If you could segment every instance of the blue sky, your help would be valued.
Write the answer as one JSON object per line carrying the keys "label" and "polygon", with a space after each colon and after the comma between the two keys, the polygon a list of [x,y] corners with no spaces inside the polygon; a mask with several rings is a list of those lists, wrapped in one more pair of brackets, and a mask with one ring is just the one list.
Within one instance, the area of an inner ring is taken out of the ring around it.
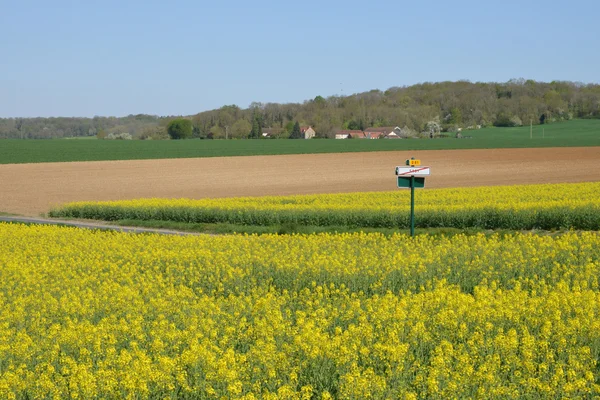
{"label": "blue sky", "polygon": [[244,108],[252,102],[301,102],[316,96],[345,95],[364,91],[425,82],[466,79],[472,81],[501,82],[520,77],[541,81],[566,80],[594,83],[600,82],[600,2],[577,0],[566,2],[530,1],[326,1],[169,1],[57,1],[0,0],[0,117],[124,115],[142,113],[161,115],[188,115],[229,104],[236,104]]}

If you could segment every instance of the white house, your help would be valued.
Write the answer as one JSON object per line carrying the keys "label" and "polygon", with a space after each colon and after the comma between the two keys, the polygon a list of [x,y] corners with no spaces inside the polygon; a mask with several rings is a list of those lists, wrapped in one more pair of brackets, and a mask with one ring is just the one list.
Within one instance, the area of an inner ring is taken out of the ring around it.
{"label": "white house", "polygon": [[301,132],[305,140],[306,139],[311,139],[315,137],[316,133],[314,129],[310,126],[306,126],[308,127],[301,127]]}

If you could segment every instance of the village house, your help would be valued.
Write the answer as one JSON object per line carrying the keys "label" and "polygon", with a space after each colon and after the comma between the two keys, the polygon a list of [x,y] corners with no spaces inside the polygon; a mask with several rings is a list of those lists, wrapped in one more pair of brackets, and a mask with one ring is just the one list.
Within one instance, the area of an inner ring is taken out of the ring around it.
{"label": "village house", "polygon": [[339,130],[335,132],[335,139],[364,138],[365,136],[363,131],[359,130]]}
{"label": "village house", "polygon": [[306,139],[311,139],[315,137],[316,133],[314,129],[310,126],[304,126],[299,128],[305,140]]}
{"label": "village house", "polygon": [[366,138],[371,139],[377,139],[382,137],[384,138],[393,139],[405,137],[402,133],[402,129],[398,127],[371,127],[366,129],[365,129],[364,133]]}
{"label": "village house", "polygon": [[338,139],[360,138],[361,139],[377,139],[381,138],[390,139],[400,139],[404,138],[409,137],[401,128],[396,126],[397,127],[372,127],[368,128],[363,131],[357,130],[339,130],[335,132],[335,138]]}

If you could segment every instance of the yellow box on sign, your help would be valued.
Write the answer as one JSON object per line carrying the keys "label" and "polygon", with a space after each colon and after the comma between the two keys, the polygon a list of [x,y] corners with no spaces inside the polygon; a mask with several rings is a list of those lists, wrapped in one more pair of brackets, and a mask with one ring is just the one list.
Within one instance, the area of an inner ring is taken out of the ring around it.
{"label": "yellow box on sign", "polygon": [[410,166],[420,166],[422,161],[414,159],[416,160],[409,160],[410,162]]}

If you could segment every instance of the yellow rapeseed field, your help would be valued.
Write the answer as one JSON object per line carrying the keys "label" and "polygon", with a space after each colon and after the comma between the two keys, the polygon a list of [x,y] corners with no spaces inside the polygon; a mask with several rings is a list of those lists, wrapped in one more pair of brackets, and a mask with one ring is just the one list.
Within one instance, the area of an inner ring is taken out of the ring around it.
{"label": "yellow rapeseed field", "polygon": [[[111,220],[124,219],[161,220],[188,222],[224,222],[251,225],[267,225],[281,223],[324,226],[336,225],[370,227],[408,227],[410,202],[408,190],[386,192],[254,197],[215,199],[144,199],[106,202],[79,202],[67,204],[51,212],[52,216]],[[557,228],[600,229],[600,181],[590,183],[527,185],[419,190],[416,196],[417,227],[469,227],[517,229],[552,229]]]}
{"label": "yellow rapeseed field", "polygon": [[600,233],[569,233],[553,237],[524,234],[438,237],[370,234],[192,237],[126,234],[59,227],[0,224],[0,399],[78,398],[83,399],[173,399],[177,398],[316,399],[591,398],[600,396],[598,360],[600,356]]}

